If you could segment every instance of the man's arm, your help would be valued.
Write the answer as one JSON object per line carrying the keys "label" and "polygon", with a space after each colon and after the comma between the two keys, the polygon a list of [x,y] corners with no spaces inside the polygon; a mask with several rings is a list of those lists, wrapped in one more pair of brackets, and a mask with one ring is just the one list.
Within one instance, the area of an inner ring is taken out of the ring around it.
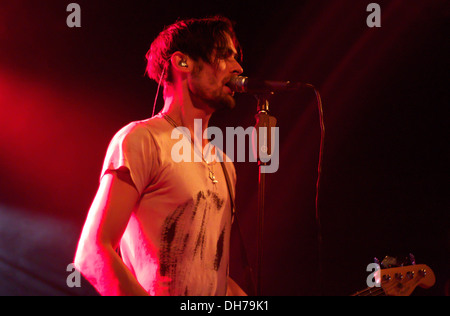
{"label": "man's arm", "polygon": [[115,250],[125,230],[136,203],[139,199],[139,195],[132,182],[128,171],[111,171],[103,176],[98,190],[90,209],[78,244],[74,262],[75,266],[97,290],[102,295],[148,295],[130,271],[125,265]]}

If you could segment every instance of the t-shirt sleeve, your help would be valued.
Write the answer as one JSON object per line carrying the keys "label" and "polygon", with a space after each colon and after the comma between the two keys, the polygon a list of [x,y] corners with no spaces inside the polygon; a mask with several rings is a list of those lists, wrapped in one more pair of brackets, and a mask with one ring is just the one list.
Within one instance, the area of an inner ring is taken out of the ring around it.
{"label": "t-shirt sleeve", "polygon": [[129,171],[132,180],[139,194],[142,194],[144,190],[148,185],[157,169],[158,162],[157,147],[153,138],[148,128],[137,123],[132,123],[119,130],[112,139],[108,147],[101,173],[100,180],[108,170],[114,170],[125,169]]}

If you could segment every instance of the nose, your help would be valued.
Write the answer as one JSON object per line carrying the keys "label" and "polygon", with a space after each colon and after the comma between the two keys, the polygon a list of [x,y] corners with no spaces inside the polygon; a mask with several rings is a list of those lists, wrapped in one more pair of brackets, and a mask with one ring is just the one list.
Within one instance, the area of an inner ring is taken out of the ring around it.
{"label": "nose", "polygon": [[239,75],[243,73],[243,69],[242,67],[236,59],[235,58],[232,66],[232,73],[236,75]]}

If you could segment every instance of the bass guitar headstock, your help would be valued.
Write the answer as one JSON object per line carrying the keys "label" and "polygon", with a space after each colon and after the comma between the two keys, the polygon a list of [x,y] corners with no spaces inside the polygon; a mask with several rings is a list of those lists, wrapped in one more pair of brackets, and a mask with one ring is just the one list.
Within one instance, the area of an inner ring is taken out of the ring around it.
{"label": "bass guitar headstock", "polygon": [[428,266],[424,264],[416,264],[414,257],[410,254],[409,262],[398,260],[397,258],[387,257],[381,263],[375,258],[375,262],[381,268],[374,272],[375,283],[378,284],[374,287],[369,287],[362,291],[356,293],[352,296],[376,296],[380,295],[391,296],[409,296],[418,286],[422,288],[427,289],[431,287],[435,284],[436,280],[433,270]]}

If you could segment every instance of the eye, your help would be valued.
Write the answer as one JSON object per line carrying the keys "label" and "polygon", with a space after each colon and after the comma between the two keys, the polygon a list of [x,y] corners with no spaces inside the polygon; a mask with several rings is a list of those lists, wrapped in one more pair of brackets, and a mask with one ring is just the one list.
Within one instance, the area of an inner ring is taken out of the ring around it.
{"label": "eye", "polygon": [[235,55],[232,49],[228,48],[218,49],[216,57],[220,59],[229,59],[231,57],[235,58]]}

